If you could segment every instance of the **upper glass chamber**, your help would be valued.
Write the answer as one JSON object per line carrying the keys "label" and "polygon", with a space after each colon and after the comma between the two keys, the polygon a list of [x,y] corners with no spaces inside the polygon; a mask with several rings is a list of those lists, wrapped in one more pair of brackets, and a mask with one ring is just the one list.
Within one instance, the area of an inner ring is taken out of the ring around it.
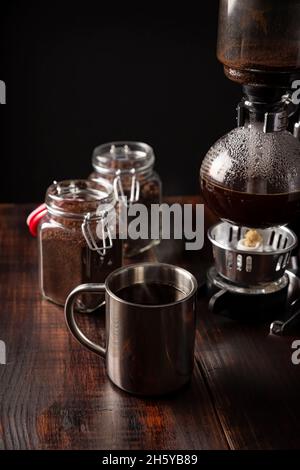
{"label": "upper glass chamber", "polygon": [[262,84],[270,86],[287,86],[300,73],[300,0],[220,0],[217,55],[224,66],[225,74],[232,80],[245,84]]}

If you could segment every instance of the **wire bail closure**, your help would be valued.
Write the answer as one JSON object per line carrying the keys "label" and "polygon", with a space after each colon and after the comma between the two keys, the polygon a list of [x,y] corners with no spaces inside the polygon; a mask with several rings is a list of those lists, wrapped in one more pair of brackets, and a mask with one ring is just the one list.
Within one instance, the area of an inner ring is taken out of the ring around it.
{"label": "wire bail closure", "polygon": [[[113,245],[111,233],[108,223],[108,212],[104,211],[100,218],[101,230],[102,246],[99,246],[93,234],[90,226],[91,222],[91,213],[87,213],[84,218],[84,220],[81,226],[83,235],[90,250],[95,251],[101,256],[104,257],[108,249],[112,248]],[[106,242],[108,238],[108,243]]]}
{"label": "wire bail closure", "polygon": [[136,171],[133,167],[129,172],[132,176],[129,202],[127,202],[127,196],[125,195],[121,178],[121,171],[119,168],[116,172],[116,176],[113,183],[114,190],[116,199],[121,202],[125,207],[129,207],[129,205],[138,201],[140,194],[140,184],[136,176]]}

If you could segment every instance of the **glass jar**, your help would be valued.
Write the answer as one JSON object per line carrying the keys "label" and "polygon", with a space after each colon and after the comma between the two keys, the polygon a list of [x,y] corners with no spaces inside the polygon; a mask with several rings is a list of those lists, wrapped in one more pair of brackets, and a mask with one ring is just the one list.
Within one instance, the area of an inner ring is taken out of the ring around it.
{"label": "glass jar", "polygon": [[[92,164],[95,170],[89,177],[91,181],[102,183],[103,179],[108,181],[114,185],[116,199],[119,201],[119,206],[124,205],[128,208],[132,204],[137,202],[145,205],[148,210],[148,232],[151,226],[150,214],[151,204],[159,204],[161,201],[161,182],[159,176],[154,170],[155,157],[153,150],[149,145],[139,142],[123,142],[116,142],[106,143],[95,148],[93,153]],[[128,257],[136,255],[146,250],[159,243],[159,239],[151,240],[150,233],[147,240],[139,238],[135,240],[127,239],[124,243],[124,255]],[[128,225],[133,218],[128,216]]]}
{"label": "glass jar", "polygon": [[[78,285],[84,283],[102,283],[109,273],[122,265],[122,241],[118,239],[114,215],[116,202],[112,186],[107,181],[100,185],[87,180],[67,180],[58,183],[54,182],[48,189],[46,195],[46,201],[47,212],[41,221],[38,231],[40,286],[42,294],[45,298],[60,305],[64,304],[69,293]],[[94,310],[104,299],[91,294],[79,299],[78,308],[85,311]]]}

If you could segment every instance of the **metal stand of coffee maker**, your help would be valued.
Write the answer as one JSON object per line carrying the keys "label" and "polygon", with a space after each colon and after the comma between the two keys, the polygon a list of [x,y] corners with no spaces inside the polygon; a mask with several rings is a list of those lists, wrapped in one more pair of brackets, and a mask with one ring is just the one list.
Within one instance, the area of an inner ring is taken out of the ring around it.
{"label": "metal stand of coffee maker", "polygon": [[210,295],[209,308],[213,313],[220,313],[229,309],[231,317],[241,320],[267,320],[271,322],[270,330],[271,334],[283,335],[288,329],[300,316],[300,280],[295,273],[290,270],[290,256],[297,243],[297,238],[291,230],[285,227],[274,227],[261,230],[265,252],[250,252],[237,249],[239,242],[245,235],[247,228],[234,226],[226,222],[220,222],[208,230],[208,237],[212,244],[215,264],[207,273],[207,287]]}
{"label": "metal stand of coffee maker", "polygon": [[[299,258],[300,254],[299,253],[299,249],[296,249],[292,255],[290,262],[291,268],[292,271],[299,276],[300,276],[300,263]],[[300,141],[300,107],[298,107],[298,117],[299,121],[295,122],[293,132],[294,137]]]}
{"label": "metal stand of coffee maker", "polygon": [[[284,335],[294,324],[300,320],[300,279],[291,271],[287,270],[284,276],[284,281],[277,285],[283,287],[270,293],[258,294],[256,289],[249,287],[234,286],[222,278],[216,271],[215,267],[211,267],[207,274],[207,286],[211,296],[209,300],[209,310],[214,313],[222,313],[229,305],[229,311],[232,307],[232,298],[235,297],[235,306],[241,300],[238,315],[231,311],[231,317],[241,320],[245,320],[247,315],[247,309],[251,315],[255,311],[255,317],[259,320],[263,319],[270,321],[270,333],[276,335]],[[269,314],[265,319],[260,310],[271,311],[271,319]]]}

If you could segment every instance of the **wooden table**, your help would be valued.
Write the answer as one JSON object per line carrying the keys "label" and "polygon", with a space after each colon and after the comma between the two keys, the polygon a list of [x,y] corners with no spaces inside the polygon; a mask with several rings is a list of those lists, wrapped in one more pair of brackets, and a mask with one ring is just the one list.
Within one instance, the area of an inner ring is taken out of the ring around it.
{"label": "wooden table", "polygon": [[[0,209],[1,223],[0,235],[1,241],[0,283],[1,295],[0,324],[0,338],[7,344],[7,365],[0,365],[0,449],[239,449],[300,448],[300,367],[291,363],[291,337],[280,338],[268,336],[268,324],[250,324],[236,321],[208,312],[206,297],[199,300],[199,304],[194,375],[190,385],[174,395],[158,399],[142,399],[131,396],[119,390],[107,379],[103,360],[80,346],[68,333],[61,308],[41,299],[38,288],[37,259],[37,242],[28,234],[25,219],[32,206],[2,205]],[[204,282],[206,269],[211,264],[209,243],[200,252],[184,252],[181,242],[164,241],[145,258],[179,264],[191,270],[200,282]],[[82,320],[88,333],[96,332],[95,325],[103,326],[103,312],[84,316]],[[183,202],[201,202],[196,198],[174,198]],[[212,214],[206,211],[207,226],[214,221]]]}

